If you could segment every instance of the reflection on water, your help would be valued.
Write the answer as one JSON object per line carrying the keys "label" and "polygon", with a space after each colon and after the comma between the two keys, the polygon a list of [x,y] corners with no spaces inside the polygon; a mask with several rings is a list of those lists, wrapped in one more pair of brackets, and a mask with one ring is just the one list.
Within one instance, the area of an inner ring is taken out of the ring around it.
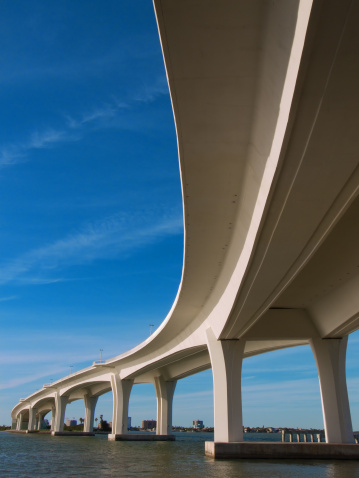
{"label": "reflection on water", "polygon": [[[197,433],[176,433],[176,442],[108,442],[106,436],[86,437],[52,437],[48,435],[29,435],[0,433],[0,478],[20,477],[24,478],[45,477],[85,477],[89,478],[142,476],[151,478],[184,477],[202,476],[206,478],[259,478],[263,477],[288,478],[344,478],[359,477],[359,462],[354,461],[274,460],[213,460],[204,456],[204,441],[213,439],[213,434]],[[255,438],[278,439],[278,437],[258,434]]]}

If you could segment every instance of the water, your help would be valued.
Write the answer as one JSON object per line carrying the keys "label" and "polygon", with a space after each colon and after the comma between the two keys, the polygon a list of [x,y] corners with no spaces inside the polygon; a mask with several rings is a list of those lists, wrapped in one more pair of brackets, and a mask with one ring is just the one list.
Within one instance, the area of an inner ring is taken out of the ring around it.
{"label": "water", "polygon": [[[213,439],[213,434],[201,433],[176,433],[176,442],[108,442],[107,436],[85,437],[52,437],[48,435],[31,434],[31,435],[0,433],[0,478],[19,477],[23,478],[54,477],[85,477],[89,478],[118,477],[179,478],[200,476],[206,478],[273,478],[359,478],[359,461],[271,460],[215,460],[204,457],[204,441]],[[279,439],[276,435],[249,434],[244,438],[255,440],[263,439],[270,440]]]}

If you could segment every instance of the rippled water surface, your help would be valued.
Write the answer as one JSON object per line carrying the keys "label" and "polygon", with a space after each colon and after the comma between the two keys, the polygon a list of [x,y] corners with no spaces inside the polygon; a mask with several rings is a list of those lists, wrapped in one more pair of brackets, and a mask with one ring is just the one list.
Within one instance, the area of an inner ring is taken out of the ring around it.
{"label": "rippled water surface", "polygon": [[[305,460],[301,461],[287,460],[213,460],[204,456],[204,441],[213,439],[213,435],[201,433],[177,433],[175,442],[109,442],[106,436],[86,437],[52,437],[48,435],[31,435],[0,433],[0,478],[21,477],[25,478],[50,477],[140,477],[187,477],[200,476],[206,478],[259,478],[263,477],[288,478],[346,478],[359,477],[359,461],[323,461]],[[258,434],[246,438],[259,439]],[[267,436],[266,439],[279,439]]]}

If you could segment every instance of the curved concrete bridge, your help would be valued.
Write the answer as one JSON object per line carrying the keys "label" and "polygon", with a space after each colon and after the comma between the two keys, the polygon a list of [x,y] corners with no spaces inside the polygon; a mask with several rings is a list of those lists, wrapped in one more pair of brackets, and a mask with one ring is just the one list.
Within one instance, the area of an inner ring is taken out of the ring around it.
{"label": "curved concrete bridge", "polygon": [[80,371],[44,387],[20,402],[11,413],[18,429],[34,430],[49,411],[53,414],[53,432],[62,432],[66,403],[80,399],[86,401],[85,431],[91,432],[97,398],[110,390],[113,394],[113,435],[126,435],[129,397],[133,384],[151,382],[155,385],[158,407],[157,434],[171,434],[172,400],[177,380],[212,367],[214,380],[215,442],[242,442],[241,365],[245,357],[285,347],[310,343],[318,368],[327,443],[354,443],[345,377],[346,336],[359,327],[359,167],[359,28],[359,2],[344,0],[154,0],[176,125],[183,196],[185,239],[183,274],[177,297],[167,317],[157,331],[147,340],[128,352]]}

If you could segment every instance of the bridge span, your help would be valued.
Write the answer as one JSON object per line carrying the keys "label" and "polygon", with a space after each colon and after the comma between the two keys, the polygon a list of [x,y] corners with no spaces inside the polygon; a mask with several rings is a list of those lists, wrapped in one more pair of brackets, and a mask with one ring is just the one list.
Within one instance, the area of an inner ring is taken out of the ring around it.
{"label": "bridge span", "polygon": [[113,438],[127,433],[128,406],[132,385],[153,382],[157,397],[157,435],[171,435],[173,397],[177,380],[209,368],[213,370],[215,442],[227,443],[242,442],[241,371],[243,358],[281,348],[310,344],[317,364],[327,443],[354,444],[345,373],[347,336],[359,327],[359,101],[359,2],[345,0],[154,0],[155,9],[176,125],[183,198],[185,240],[182,278],[174,304],[160,327],[145,341],[126,353],[82,370],[48,385],[18,403],[12,411],[13,425],[18,429],[36,430],[47,412],[52,412],[52,429],[55,434],[63,430],[66,403],[84,399],[86,411],[84,431],[92,432],[95,407],[99,396],[111,390],[113,394]]}

